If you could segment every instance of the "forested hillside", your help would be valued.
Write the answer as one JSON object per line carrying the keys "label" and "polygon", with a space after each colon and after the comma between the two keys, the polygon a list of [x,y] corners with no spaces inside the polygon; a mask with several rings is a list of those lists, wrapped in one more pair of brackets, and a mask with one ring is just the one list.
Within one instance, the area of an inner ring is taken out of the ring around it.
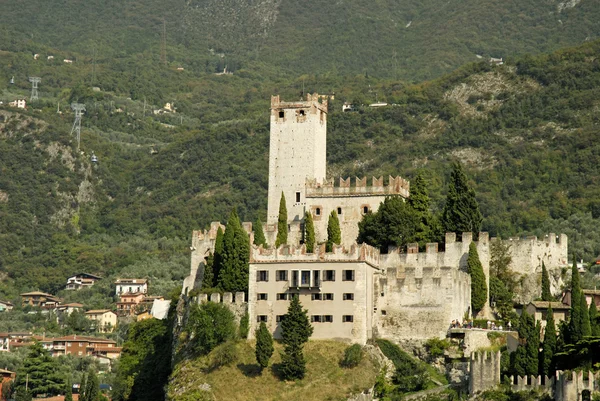
{"label": "forested hillside", "polygon": [[[206,227],[212,220],[224,221],[234,206],[244,222],[265,216],[267,183],[269,103],[271,94],[281,94],[283,99],[297,99],[303,92],[336,93],[329,110],[328,157],[330,176],[399,174],[411,180],[420,169],[429,180],[434,211],[441,210],[451,161],[461,160],[473,182],[484,216],[484,229],[502,236],[567,232],[574,253],[591,261],[600,251],[598,184],[599,177],[597,140],[600,72],[600,41],[545,55],[515,57],[503,66],[491,66],[486,60],[466,65],[433,81],[417,84],[365,72],[356,74],[362,67],[349,63],[348,70],[328,69],[326,73],[300,75],[301,63],[287,70],[276,64],[239,63],[232,75],[214,75],[230,61],[216,49],[202,53],[176,44],[176,35],[168,36],[168,65],[158,63],[161,19],[151,12],[154,2],[88,2],[88,19],[110,5],[112,11],[94,20],[99,32],[112,32],[94,37],[72,14],[84,4],[67,2],[59,6],[39,5],[39,24],[30,27],[34,35],[14,35],[16,26],[37,2],[7,6],[10,13],[2,13],[2,35],[6,35],[0,60],[0,100],[4,101],[0,123],[0,227],[0,297],[12,299],[22,290],[59,291],[68,275],[84,271],[111,279],[120,275],[147,275],[153,283],[150,291],[165,294],[179,283],[189,268],[189,238],[191,230]],[[291,37],[285,33],[273,34],[282,18],[305,18],[309,13],[284,11],[293,5],[281,1],[275,22],[264,25],[262,43]],[[6,102],[29,95],[29,76],[41,76],[40,99],[25,111],[7,108]],[[86,104],[80,153],[69,134],[72,122],[71,101]],[[593,31],[593,11],[587,12],[588,2],[583,0],[573,8],[562,10],[560,16],[582,17],[579,27]],[[90,294],[68,296],[92,298],[98,308],[109,304],[110,280]],[[328,34],[314,31],[321,50],[335,59],[344,46],[319,42]],[[341,113],[344,100],[364,106],[376,100],[388,102],[389,106],[377,109],[359,105],[357,112]],[[168,102],[175,104],[176,113],[154,113]],[[165,11],[167,19],[179,10],[177,1]],[[315,51],[313,70],[324,67]],[[299,36],[311,24],[303,23],[297,27]],[[531,49],[521,42],[514,54]],[[52,37],[49,28],[55,25],[58,33]],[[92,151],[100,163],[91,163]],[[434,67],[438,60],[422,62]],[[296,64],[291,57],[281,61]]]}
{"label": "forested hillside", "polygon": [[160,59],[163,20],[166,33],[167,61],[172,66],[180,65],[195,73],[222,71],[226,65],[231,70],[250,69],[270,77],[333,72],[337,75],[370,74],[378,77],[417,81],[435,77],[481,57],[511,57],[528,53],[544,52],[597,39],[600,26],[600,10],[594,0],[528,0],[448,1],[444,0],[372,1],[314,1],[308,4],[291,0],[227,0],[180,0],[162,1],[152,0],[66,1],[54,2],[34,0],[26,2],[5,2],[0,18],[0,41],[4,49],[41,53],[54,48],[81,61],[119,59],[136,54],[156,62]]}

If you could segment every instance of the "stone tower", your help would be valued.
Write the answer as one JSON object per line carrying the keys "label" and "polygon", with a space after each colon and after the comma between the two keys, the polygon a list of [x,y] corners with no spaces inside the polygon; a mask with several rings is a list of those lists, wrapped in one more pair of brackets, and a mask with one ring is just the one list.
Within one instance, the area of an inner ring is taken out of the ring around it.
{"label": "stone tower", "polygon": [[320,102],[318,94],[308,94],[305,101],[291,102],[282,102],[279,96],[272,96],[271,101],[268,206],[267,224],[277,224],[281,192],[285,194],[288,217],[288,222],[302,220],[306,206],[305,186],[307,178],[322,184],[326,175],[326,125],[328,104],[326,99]]}

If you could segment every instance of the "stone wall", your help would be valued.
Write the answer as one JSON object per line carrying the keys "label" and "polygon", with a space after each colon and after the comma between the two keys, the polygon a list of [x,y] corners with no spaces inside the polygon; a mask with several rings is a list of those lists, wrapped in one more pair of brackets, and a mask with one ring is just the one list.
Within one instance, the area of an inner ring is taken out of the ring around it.
{"label": "stone wall", "polygon": [[505,377],[505,381],[509,382],[513,391],[523,391],[538,390],[550,395],[555,401],[580,401],[582,398],[582,392],[587,391],[594,394],[597,378],[591,371],[585,373],[582,371],[557,371],[555,376],[550,377],[546,376],[536,376],[514,377],[516,376]]}
{"label": "stone wall", "polygon": [[500,382],[500,368],[501,354],[499,350],[495,352],[473,352],[470,359],[469,390],[470,394],[474,394],[480,392],[496,387]]}
{"label": "stone wall", "polygon": [[200,294],[191,301],[201,304],[206,302],[221,303],[229,308],[235,316],[236,322],[238,324],[247,311],[248,305],[245,294],[244,292],[236,292],[235,294],[228,292],[222,293]]}
{"label": "stone wall", "polygon": [[192,236],[192,243],[190,248],[191,252],[191,260],[190,273],[184,280],[182,288],[182,294],[187,295],[192,289],[197,288],[202,281],[204,273],[204,268],[205,258],[213,251],[218,230],[220,228],[224,231],[226,227],[217,222],[212,222],[209,230],[203,230],[193,231]]}

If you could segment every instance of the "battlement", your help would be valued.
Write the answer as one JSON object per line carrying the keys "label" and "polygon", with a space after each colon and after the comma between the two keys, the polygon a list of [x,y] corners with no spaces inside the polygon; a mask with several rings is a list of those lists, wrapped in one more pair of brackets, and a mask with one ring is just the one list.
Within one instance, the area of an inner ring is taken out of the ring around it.
{"label": "battlement", "polygon": [[342,246],[333,245],[332,252],[325,252],[325,244],[316,247],[314,253],[307,253],[305,244],[298,247],[287,245],[283,245],[276,249],[272,248],[265,249],[261,246],[252,246],[250,253],[250,263],[293,263],[328,262],[365,262],[374,267],[379,267],[380,257],[379,250],[371,246],[364,244],[354,244],[348,249]]}
{"label": "battlement", "polygon": [[288,102],[282,102],[279,95],[271,96],[271,110],[290,109],[302,109],[307,108],[317,110],[317,109],[327,113],[328,109],[328,98],[324,98],[316,93],[314,94],[306,94],[306,101]]}
{"label": "battlement", "polygon": [[246,296],[244,292],[236,292],[235,294],[230,292],[226,292],[222,294],[221,293],[201,294],[197,295],[197,303],[200,304],[205,302],[222,303],[226,305],[242,305],[246,304]]}
{"label": "battlement", "polygon": [[[522,245],[532,245],[536,244],[557,245],[562,245],[567,246],[568,238],[566,234],[557,235],[554,233],[549,233],[542,239],[540,239],[536,236],[514,237],[510,237],[502,241],[507,241],[517,246]],[[500,241],[500,239],[496,237],[492,237],[490,241]]]}
{"label": "battlement", "polygon": [[351,178],[339,178],[339,186],[335,186],[333,178],[324,180],[323,184],[314,179],[307,179],[305,186],[307,197],[324,197],[347,196],[369,196],[378,195],[382,196],[395,195],[399,195],[408,199],[410,192],[410,182],[399,176],[397,177],[389,176],[387,185],[384,185],[383,177],[372,177],[372,185],[368,186],[366,177],[360,178],[356,177],[354,181],[354,186],[352,186]]}
{"label": "battlement", "polygon": [[224,231],[226,227],[219,222],[211,222],[210,228],[207,230],[194,230],[192,236],[192,248],[199,248],[199,244],[209,242],[215,240],[217,235],[218,229],[220,228]]}
{"label": "battlement", "polygon": [[471,353],[470,363],[469,390],[470,394],[474,394],[497,386],[500,382],[500,371],[501,355],[500,351],[492,352],[475,352]]}

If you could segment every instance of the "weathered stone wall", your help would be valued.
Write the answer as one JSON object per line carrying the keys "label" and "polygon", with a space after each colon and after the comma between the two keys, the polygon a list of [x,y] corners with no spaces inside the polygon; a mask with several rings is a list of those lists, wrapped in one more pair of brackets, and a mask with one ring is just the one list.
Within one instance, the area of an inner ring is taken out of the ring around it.
{"label": "weathered stone wall", "polygon": [[223,230],[226,228],[218,222],[212,222],[209,230],[197,231],[193,231],[192,236],[192,243],[190,248],[191,252],[191,260],[190,273],[184,280],[182,290],[182,295],[187,295],[192,289],[196,288],[203,279],[205,258],[209,255],[209,253],[214,251],[214,247],[217,233],[219,227]]}
{"label": "weathered stone wall", "polygon": [[500,368],[501,354],[499,350],[495,352],[475,352],[471,354],[470,364],[469,385],[469,390],[470,394],[474,394],[480,392],[496,387],[500,382]]}
{"label": "weathered stone wall", "polygon": [[222,293],[200,294],[191,301],[201,304],[206,302],[221,303],[229,308],[234,315],[238,326],[241,319],[245,314],[247,312],[248,304],[246,300],[244,292],[236,292],[235,294],[228,292]]}
{"label": "weathered stone wall", "polygon": [[594,394],[597,378],[590,370],[586,374],[582,371],[557,371],[555,375],[551,377],[545,376],[536,376],[514,377],[516,376],[505,377],[505,380],[511,384],[512,391],[523,391],[538,390],[550,395],[555,401],[580,401],[582,398],[582,392],[587,391]]}

